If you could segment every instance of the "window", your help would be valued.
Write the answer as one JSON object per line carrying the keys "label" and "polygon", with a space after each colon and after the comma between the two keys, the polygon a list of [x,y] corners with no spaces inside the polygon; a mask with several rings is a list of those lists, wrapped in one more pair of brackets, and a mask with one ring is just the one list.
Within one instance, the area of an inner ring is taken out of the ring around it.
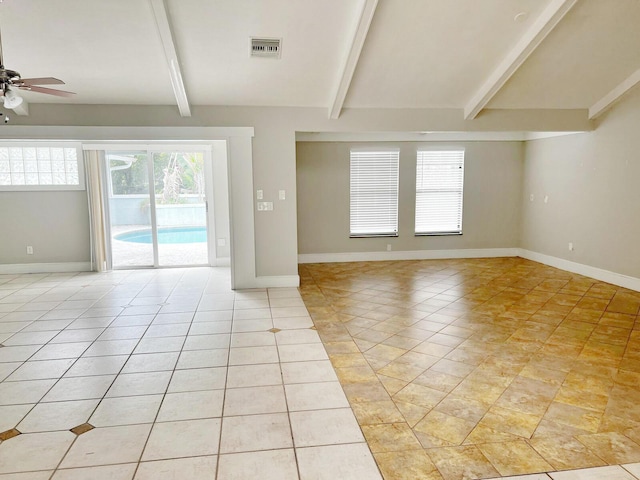
{"label": "window", "polygon": [[84,188],[84,176],[81,159],[81,151],[78,144],[44,143],[27,144],[23,143],[5,143],[0,145],[0,190],[71,190]]}
{"label": "window", "polygon": [[379,150],[375,151],[359,150],[351,150],[350,155],[350,237],[379,236],[398,236],[398,184],[399,150]]}
{"label": "window", "polygon": [[415,233],[419,235],[435,235],[462,234],[463,187],[464,175],[464,150],[425,150],[417,152]]}

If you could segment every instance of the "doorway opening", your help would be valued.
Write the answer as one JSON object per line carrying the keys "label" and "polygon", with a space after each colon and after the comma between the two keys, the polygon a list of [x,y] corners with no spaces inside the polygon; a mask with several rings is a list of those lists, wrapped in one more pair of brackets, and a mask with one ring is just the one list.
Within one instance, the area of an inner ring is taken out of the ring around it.
{"label": "doorway opening", "polygon": [[150,146],[146,148],[116,147],[104,150],[104,194],[107,207],[106,219],[109,268],[116,269],[228,265],[229,255],[227,245],[229,233],[228,198],[226,171],[226,142],[217,140],[215,147],[171,146]]}

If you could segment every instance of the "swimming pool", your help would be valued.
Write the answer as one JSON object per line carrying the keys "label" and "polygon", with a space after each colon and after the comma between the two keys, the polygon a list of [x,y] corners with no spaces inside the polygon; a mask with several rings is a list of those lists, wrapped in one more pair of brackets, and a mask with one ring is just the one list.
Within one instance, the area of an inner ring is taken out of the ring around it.
{"label": "swimming pool", "polygon": [[[206,231],[206,227],[164,227],[158,228],[158,244],[164,244],[206,243],[207,238]],[[116,235],[114,239],[126,242],[148,244],[152,244],[152,230],[150,229],[137,230]]]}

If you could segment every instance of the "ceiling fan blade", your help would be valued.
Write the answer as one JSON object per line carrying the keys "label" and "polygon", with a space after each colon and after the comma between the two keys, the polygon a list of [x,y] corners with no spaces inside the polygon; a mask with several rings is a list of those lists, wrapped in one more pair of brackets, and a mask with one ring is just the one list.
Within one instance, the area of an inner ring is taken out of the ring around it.
{"label": "ceiling fan blade", "polygon": [[63,97],[70,97],[76,94],[73,92],[69,92],[61,90],[47,88],[43,87],[33,86],[28,85],[26,86],[19,86],[18,89],[24,90],[41,93],[53,95]]}
{"label": "ceiling fan blade", "polygon": [[40,78],[22,78],[13,83],[21,86],[44,85],[64,84],[63,81],[56,78],[50,77],[42,77]]}

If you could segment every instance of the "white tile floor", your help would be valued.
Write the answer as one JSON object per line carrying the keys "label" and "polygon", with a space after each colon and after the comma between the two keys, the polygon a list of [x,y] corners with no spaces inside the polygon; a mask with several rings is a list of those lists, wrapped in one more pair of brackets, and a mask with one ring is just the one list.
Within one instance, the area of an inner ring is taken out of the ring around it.
{"label": "white tile floor", "polygon": [[[232,292],[229,288],[229,274],[227,269],[196,268],[190,269],[123,271],[99,274],[0,275],[0,405],[0,433],[16,429],[21,433],[0,443],[0,480],[149,479],[377,479],[381,477],[324,349],[296,288]],[[87,422],[94,428],[78,436],[69,430]]]}
{"label": "white tile floor", "polygon": [[[232,292],[229,288],[229,272],[225,269],[197,268],[187,269],[123,271],[99,274],[0,275],[0,437],[12,437],[0,442],[0,480],[148,480],[154,479],[284,480],[380,480],[380,474],[326,354],[296,288]],[[640,463],[507,478],[522,480],[640,480]],[[79,436],[69,430],[87,423],[94,427]],[[14,429],[21,433],[13,437],[6,433]]]}

